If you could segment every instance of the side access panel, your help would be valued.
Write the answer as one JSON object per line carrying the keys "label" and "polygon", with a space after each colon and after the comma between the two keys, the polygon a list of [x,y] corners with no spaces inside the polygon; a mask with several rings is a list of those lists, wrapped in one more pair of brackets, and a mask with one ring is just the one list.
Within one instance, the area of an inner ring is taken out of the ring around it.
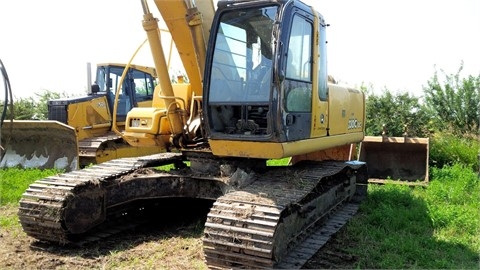
{"label": "side access panel", "polygon": [[78,167],[78,146],[76,133],[74,128],[57,121],[47,120],[43,121],[29,120],[16,120],[12,121],[5,121],[0,131],[1,139],[1,153],[0,168],[16,167],[45,169],[52,168],[62,169],[66,171],[76,170]]}

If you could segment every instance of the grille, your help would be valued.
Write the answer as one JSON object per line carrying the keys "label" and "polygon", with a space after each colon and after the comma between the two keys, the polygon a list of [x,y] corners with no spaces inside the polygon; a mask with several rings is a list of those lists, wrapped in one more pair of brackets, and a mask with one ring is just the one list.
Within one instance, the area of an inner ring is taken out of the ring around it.
{"label": "grille", "polygon": [[48,105],[48,119],[50,120],[54,120],[67,124],[68,115],[67,114],[67,108],[68,104],[67,103],[63,104],[61,101],[59,105],[58,103],[60,102],[49,102]]}

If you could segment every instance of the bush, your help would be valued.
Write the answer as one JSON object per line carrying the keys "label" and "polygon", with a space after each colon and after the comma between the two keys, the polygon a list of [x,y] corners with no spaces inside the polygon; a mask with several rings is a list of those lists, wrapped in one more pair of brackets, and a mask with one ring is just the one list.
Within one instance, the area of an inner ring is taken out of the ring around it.
{"label": "bush", "polygon": [[407,93],[394,94],[386,88],[381,95],[377,95],[372,92],[367,95],[366,102],[366,122],[365,131],[367,135],[378,136],[382,134],[382,126],[386,126],[388,136],[403,136],[404,132],[404,125],[406,125],[409,136],[416,137],[427,137],[429,133],[429,120],[431,117],[418,98]]}
{"label": "bush", "polygon": [[461,135],[466,133],[479,135],[480,101],[480,75],[474,76],[470,75],[466,77],[460,76],[463,69],[463,61],[460,67],[456,74],[447,74],[442,70],[440,75],[436,70],[431,79],[427,83],[427,87],[424,88],[426,106],[433,111],[436,117],[432,119],[437,130],[448,130],[457,135]]}
{"label": "bush", "polygon": [[478,156],[480,147],[480,142],[474,138],[454,136],[454,135],[446,133],[435,133],[430,140],[430,166],[440,168],[444,167],[446,165],[452,165],[458,163],[475,171],[479,170]]}

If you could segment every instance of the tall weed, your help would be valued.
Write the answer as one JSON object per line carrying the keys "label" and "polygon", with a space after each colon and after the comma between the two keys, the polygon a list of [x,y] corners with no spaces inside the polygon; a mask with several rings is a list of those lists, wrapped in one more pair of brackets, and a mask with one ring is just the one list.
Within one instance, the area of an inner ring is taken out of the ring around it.
{"label": "tall weed", "polygon": [[456,163],[462,164],[470,168],[475,171],[479,171],[479,165],[478,156],[480,149],[480,143],[477,139],[470,137],[460,137],[445,133],[436,133],[432,138],[430,144],[430,166],[433,167],[441,168],[446,165],[452,165]]}
{"label": "tall weed", "polygon": [[431,181],[424,198],[427,203],[431,220],[435,229],[439,230],[441,236],[456,241],[467,241],[480,249],[479,231],[480,217],[479,207],[480,203],[480,179],[476,173],[463,164],[456,163],[452,165],[447,165],[442,168],[431,168],[432,177],[435,181]]}

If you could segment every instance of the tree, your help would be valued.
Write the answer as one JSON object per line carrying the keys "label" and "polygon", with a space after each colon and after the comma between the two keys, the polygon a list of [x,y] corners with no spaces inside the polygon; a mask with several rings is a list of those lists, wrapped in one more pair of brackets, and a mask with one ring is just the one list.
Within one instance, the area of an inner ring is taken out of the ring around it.
{"label": "tree", "polygon": [[384,124],[387,129],[387,136],[403,136],[404,132],[404,127],[406,124],[407,128],[408,136],[425,137],[429,135],[428,126],[429,116],[426,109],[420,102],[418,97],[413,96],[408,93],[404,93],[394,94],[387,89],[384,89],[384,92],[380,95],[376,95],[372,93],[367,94],[366,103],[366,125],[365,127],[367,135],[378,136],[382,134],[382,128]]}
{"label": "tree", "polygon": [[428,86],[424,88],[426,106],[436,114],[434,121],[435,127],[439,130],[448,130],[453,133],[458,135],[463,134],[479,134],[480,104],[480,75],[476,77],[471,75],[465,78],[461,78],[460,74],[463,68],[463,61],[456,74],[446,74],[442,69],[440,76],[436,69],[433,77],[428,81]]}
{"label": "tree", "polygon": [[[48,119],[48,101],[54,99],[59,98],[61,95],[58,93],[47,90],[44,89],[42,93],[35,93],[36,98],[30,97],[24,98],[14,99],[13,104],[13,112],[15,120],[43,120]],[[7,110],[5,119],[10,119],[12,114],[10,110],[10,106],[7,106]],[[4,102],[0,100],[0,111],[3,112]],[[64,92],[63,96],[66,96]]]}
{"label": "tree", "polygon": [[[34,108],[35,118],[43,120],[48,119],[48,101],[59,98],[62,96],[58,93],[47,90],[43,90],[43,92],[41,93],[34,93],[37,97],[38,102]],[[61,95],[65,97],[66,97],[65,93]]]}
{"label": "tree", "polygon": [[[28,97],[30,98],[22,98],[13,101],[14,107],[13,111],[14,115],[13,119],[18,120],[29,120],[34,118],[36,102],[32,97]],[[10,109],[9,105],[8,108],[5,120],[6,119],[10,119],[12,116],[12,112],[8,109]],[[2,103],[2,111],[3,109],[3,101]]]}

